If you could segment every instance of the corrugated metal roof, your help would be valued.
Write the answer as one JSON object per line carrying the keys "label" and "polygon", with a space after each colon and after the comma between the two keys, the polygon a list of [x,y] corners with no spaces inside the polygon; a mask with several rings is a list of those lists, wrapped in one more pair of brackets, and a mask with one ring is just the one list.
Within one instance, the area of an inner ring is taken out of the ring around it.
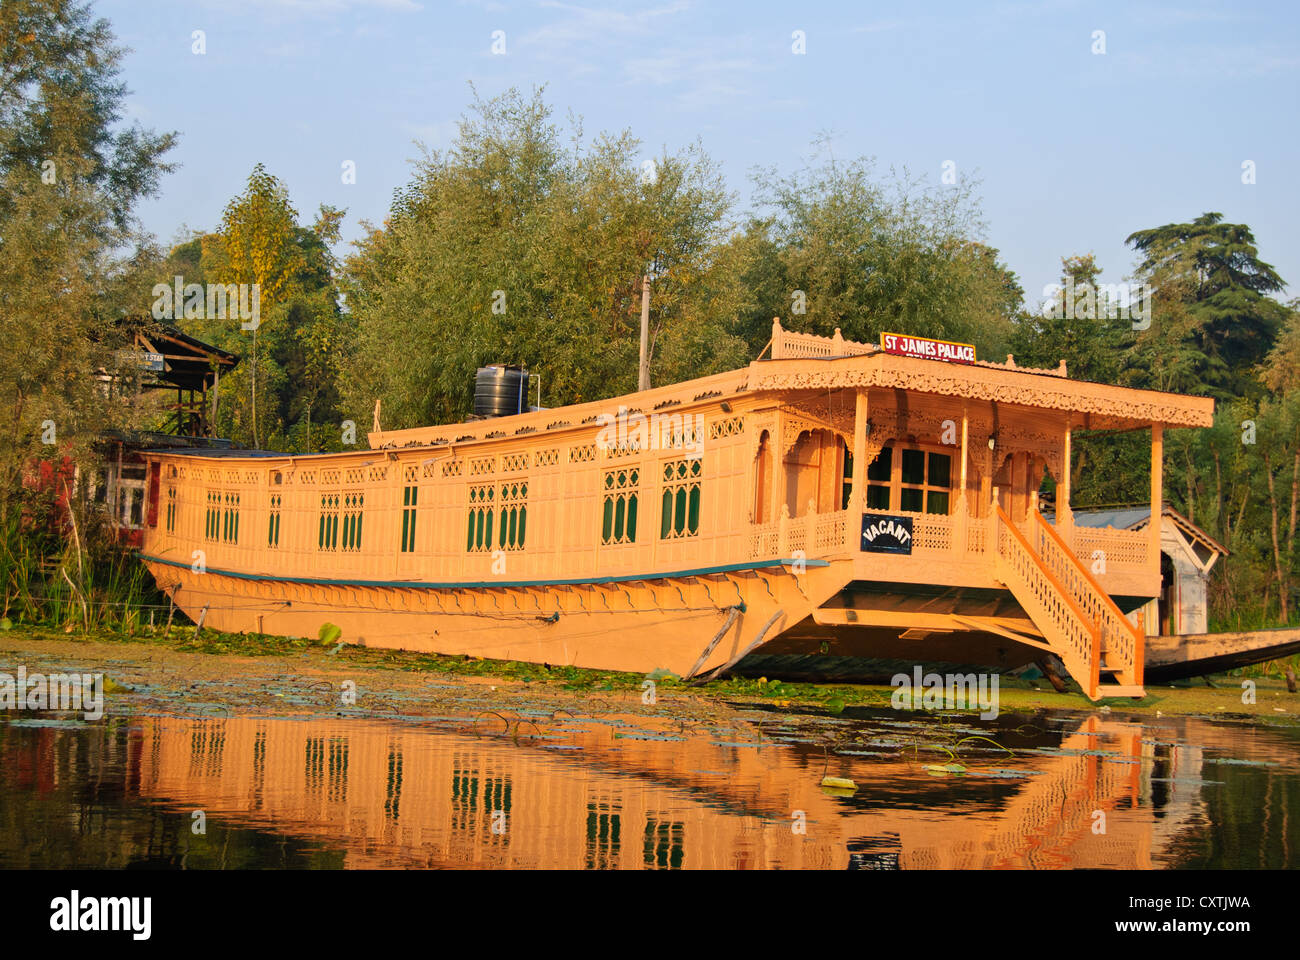
{"label": "corrugated metal roof", "polygon": [[1098,528],[1112,527],[1118,529],[1130,529],[1149,520],[1151,507],[1131,507],[1114,509],[1090,511],[1077,510],[1073,512],[1075,526]]}

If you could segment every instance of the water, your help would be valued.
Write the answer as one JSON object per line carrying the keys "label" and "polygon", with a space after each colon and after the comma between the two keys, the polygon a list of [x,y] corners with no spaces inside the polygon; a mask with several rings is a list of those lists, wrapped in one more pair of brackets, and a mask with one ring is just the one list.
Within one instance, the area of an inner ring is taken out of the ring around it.
{"label": "water", "polygon": [[[1005,715],[994,722],[881,712],[834,718],[742,709],[725,722],[606,712],[586,717],[565,710],[381,720],[347,717],[131,716],[88,723],[13,713],[0,715],[0,867],[176,868],[565,867],[600,869],[781,868],[1294,868],[1300,859],[1300,730],[1181,718],[1111,720],[1094,715]],[[840,796],[819,786],[824,775],[854,779],[857,792]]]}

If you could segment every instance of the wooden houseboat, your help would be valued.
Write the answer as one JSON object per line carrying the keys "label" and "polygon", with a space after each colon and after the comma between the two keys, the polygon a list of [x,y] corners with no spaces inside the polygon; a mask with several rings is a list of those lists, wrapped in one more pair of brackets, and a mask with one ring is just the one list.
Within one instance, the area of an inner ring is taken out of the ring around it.
{"label": "wooden houseboat", "polygon": [[[1006,670],[1056,654],[1090,698],[1142,695],[1145,631],[1129,615],[1160,594],[1160,527],[1137,531],[1087,528],[1070,522],[1071,431],[1150,431],[1152,504],[1161,504],[1163,430],[1212,425],[1212,400],[1070,380],[1065,371],[975,360],[972,347],[887,334],[875,345],[785,331],[777,321],[766,354],[746,368],[601,401],[433,427],[371,432],[367,451],[304,456],[242,451],[151,451],[143,558],[159,584],[190,617],[224,630],[312,637],[328,621],[350,642],[447,654],[693,677],[718,676],[748,658],[818,657],[828,662],[897,660],[912,664],[950,663]],[[1057,480],[1054,522],[1039,513],[1037,496],[1045,471]]]}

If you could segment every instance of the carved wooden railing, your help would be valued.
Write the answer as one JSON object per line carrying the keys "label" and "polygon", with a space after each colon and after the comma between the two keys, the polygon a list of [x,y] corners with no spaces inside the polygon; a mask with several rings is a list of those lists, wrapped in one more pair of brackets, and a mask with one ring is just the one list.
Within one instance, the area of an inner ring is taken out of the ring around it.
{"label": "carved wooden railing", "polygon": [[1098,694],[1101,647],[1100,631],[1074,598],[1069,590],[1041,560],[1025,536],[1014,524],[1000,506],[995,506],[992,518],[998,576],[1005,583],[1063,661],[1066,667],[1091,699],[1097,699]]}
{"label": "carved wooden railing", "polygon": [[1143,639],[1140,630],[1129,621],[1079,558],[1065,543],[1053,526],[1035,509],[1030,513],[1029,536],[1030,544],[1043,564],[1064,587],[1100,633],[1102,654],[1107,658],[1107,665],[1117,669],[1120,682],[1139,686],[1142,682]]}
{"label": "carved wooden railing", "polygon": [[790,558],[800,554],[809,559],[840,555],[856,549],[856,534],[849,519],[853,511],[835,511],[819,513],[811,508],[802,515],[792,519],[784,509],[779,520],[764,524],[751,524],[747,532],[747,544],[750,559]]}
{"label": "carved wooden railing", "polygon": [[875,352],[876,346],[844,339],[837,327],[833,337],[827,337],[784,330],[778,321],[774,320],[771,344],[771,359],[814,358],[825,358],[862,355]]}
{"label": "carved wooden railing", "polygon": [[[1150,561],[1149,553],[1150,537],[1146,531],[1133,531],[1107,528],[1103,529],[1073,526],[1071,530],[1073,553],[1086,562],[1095,559],[1103,559],[1107,569],[1114,567],[1120,570],[1142,569],[1147,567]],[[1100,557],[1095,556],[1100,550]]]}

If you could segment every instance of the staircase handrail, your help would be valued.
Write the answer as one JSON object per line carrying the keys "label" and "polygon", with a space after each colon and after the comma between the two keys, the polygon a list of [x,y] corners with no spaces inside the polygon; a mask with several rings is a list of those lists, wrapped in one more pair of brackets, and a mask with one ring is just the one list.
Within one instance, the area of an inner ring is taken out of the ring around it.
{"label": "staircase handrail", "polygon": [[[1091,590],[1092,595],[1089,599],[1097,606],[1098,625],[1104,635],[1115,634],[1125,637],[1128,642],[1114,651],[1121,656],[1132,683],[1141,685],[1143,681],[1143,646],[1144,638],[1141,631],[1122,613],[1109,594],[1104,590],[1088,568],[1066,544],[1061,536],[1036,508],[1031,512],[1039,530],[1043,531],[1049,540],[1056,548],[1061,559]],[[1042,556],[1045,563],[1050,559]]]}

